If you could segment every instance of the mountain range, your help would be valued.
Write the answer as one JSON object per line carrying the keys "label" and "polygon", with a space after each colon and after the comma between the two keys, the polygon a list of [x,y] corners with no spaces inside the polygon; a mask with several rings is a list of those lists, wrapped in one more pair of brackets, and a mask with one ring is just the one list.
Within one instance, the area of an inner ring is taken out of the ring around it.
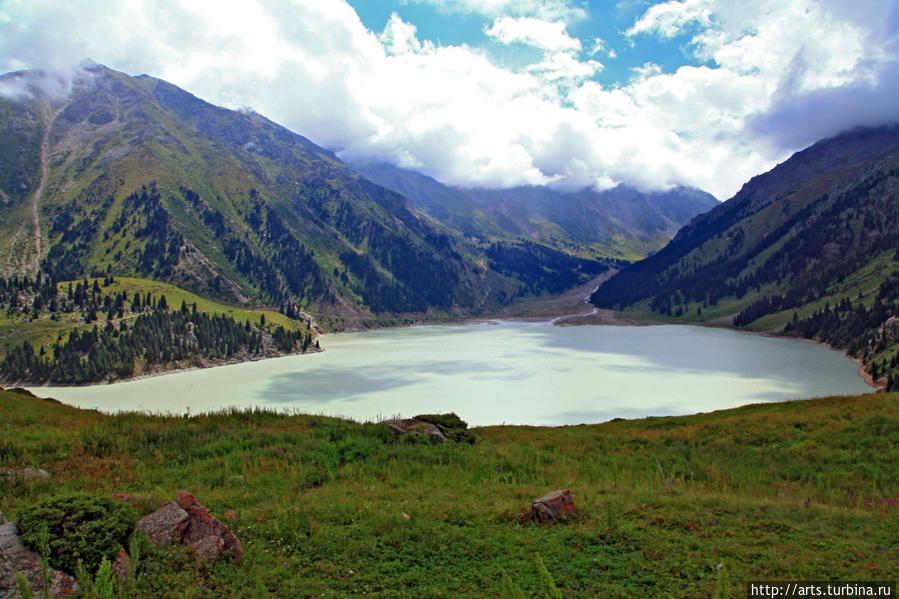
{"label": "mountain range", "polygon": [[600,191],[593,188],[563,191],[543,186],[528,186],[505,189],[463,188],[444,185],[430,177],[385,163],[355,162],[351,165],[365,177],[406,197],[416,208],[471,237],[486,238],[513,236],[526,238],[585,255],[635,260],[661,249],[679,229],[697,215],[708,211],[719,203],[712,195],[694,188],[678,187],[663,191],[643,191],[624,185]]}
{"label": "mountain range", "polygon": [[531,188],[501,191],[455,190],[411,172],[366,169],[374,183],[324,149],[252,111],[231,111],[210,104],[167,82],[144,75],[135,78],[96,64],[83,71],[64,100],[43,92],[48,75],[31,70],[3,75],[4,88],[21,90],[0,100],[0,267],[6,275],[42,270],[57,280],[72,280],[86,274],[143,277],[167,282],[224,302],[273,305],[285,311],[339,316],[430,312],[452,314],[485,312],[523,296],[558,292],[606,270],[616,257],[637,258],[659,248],[683,222],[715,203],[711,197],[696,191],[646,194],[624,188],[603,194],[587,191],[571,194]]}

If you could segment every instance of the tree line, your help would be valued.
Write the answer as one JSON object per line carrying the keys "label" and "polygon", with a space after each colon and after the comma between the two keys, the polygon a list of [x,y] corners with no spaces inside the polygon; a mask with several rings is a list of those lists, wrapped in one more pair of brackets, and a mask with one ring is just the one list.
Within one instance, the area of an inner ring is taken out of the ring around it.
{"label": "tree line", "polygon": [[258,323],[235,321],[231,316],[208,314],[183,301],[178,309],[171,308],[165,295],[118,292],[107,292],[104,288],[115,282],[111,275],[104,280],[104,287],[95,279],[91,285],[87,280],[69,284],[67,292],[59,293],[53,279],[39,275],[31,280],[27,277],[0,279],[0,299],[8,312],[19,310],[36,319],[53,308],[50,317],[58,320],[64,316],[78,319],[87,326],[76,326],[65,336],[61,333],[53,344],[36,347],[26,341],[9,349],[0,362],[0,377],[9,382],[80,384],[131,377],[139,370],[151,371],[177,364],[197,364],[221,362],[238,357],[244,359],[308,350],[318,346],[310,330],[288,330],[282,326],[266,327],[263,316]]}

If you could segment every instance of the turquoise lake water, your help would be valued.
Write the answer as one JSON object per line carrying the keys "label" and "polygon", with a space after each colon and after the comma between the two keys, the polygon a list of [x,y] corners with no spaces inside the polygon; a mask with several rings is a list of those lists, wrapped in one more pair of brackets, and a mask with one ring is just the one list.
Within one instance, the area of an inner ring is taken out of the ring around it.
{"label": "turquoise lake water", "polygon": [[175,373],[120,383],[82,387],[31,387],[37,395],[54,397],[68,404],[110,412],[126,410],[193,414],[222,408],[260,406],[279,410],[343,416],[363,421],[390,417],[453,411],[472,425],[505,424],[559,425],[601,422],[617,417],[628,418],[696,413],[754,403],[871,391],[857,372],[859,367],[840,352],[805,341],[772,338],[721,329],[675,325],[627,327],[603,326],[557,327],[548,322],[501,322],[453,326],[423,326],[324,336],[321,341],[326,352]]}

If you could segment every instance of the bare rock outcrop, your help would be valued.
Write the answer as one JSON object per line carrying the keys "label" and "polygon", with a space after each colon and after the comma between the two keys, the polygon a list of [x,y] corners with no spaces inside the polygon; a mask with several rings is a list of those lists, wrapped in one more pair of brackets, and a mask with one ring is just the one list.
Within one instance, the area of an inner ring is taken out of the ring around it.
{"label": "bare rock outcrop", "polygon": [[129,577],[129,571],[131,567],[131,559],[130,557],[124,548],[120,548],[118,553],[111,566],[112,572],[120,582],[126,582]]}
{"label": "bare rock outcrop", "polygon": [[568,489],[563,490],[557,490],[547,494],[533,501],[531,508],[531,512],[534,519],[542,521],[558,521],[566,518],[575,512],[575,506]]}
{"label": "bare rock outcrop", "polygon": [[52,478],[52,475],[47,471],[43,469],[35,469],[27,467],[20,470],[17,470],[9,468],[0,468],[0,477],[10,480],[21,478],[25,481],[44,480],[48,480]]}
{"label": "bare rock outcrop", "polygon": [[174,502],[167,502],[159,509],[140,520],[137,524],[157,546],[165,546],[176,543],[187,544],[199,560],[209,563],[215,562],[221,554],[228,553],[237,564],[242,556],[242,544],[230,530],[218,520],[190,493],[181,491]]}
{"label": "bare rock outcrop", "polygon": [[[14,522],[0,523],[0,599],[12,598],[18,596],[18,582],[14,573],[18,572],[23,573],[37,596],[44,590],[44,583],[40,558],[23,543],[19,532],[18,525]],[[72,577],[62,572],[49,569],[49,596],[54,597],[60,597],[73,595],[77,593],[77,584]]]}
{"label": "bare rock outcrop", "polygon": [[230,554],[235,563],[239,563],[242,556],[242,544],[227,527],[211,515],[208,509],[201,505],[195,497],[186,491],[181,491],[175,501],[189,516],[188,525],[181,538],[181,542],[188,545],[194,552],[200,560],[214,562],[221,554],[226,552]]}
{"label": "bare rock outcrop", "polygon": [[434,424],[414,419],[398,419],[386,421],[386,423],[394,434],[397,437],[409,434],[421,435],[437,441],[445,441],[446,437],[442,431]]}
{"label": "bare rock outcrop", "polygon": [[153,543],[159,546],[165,546],[175,543],[180,542],[189,522],[189,514],[175,502],[168,502],[156,511],[144,517],[137,523],[137,527],[144,531]]}

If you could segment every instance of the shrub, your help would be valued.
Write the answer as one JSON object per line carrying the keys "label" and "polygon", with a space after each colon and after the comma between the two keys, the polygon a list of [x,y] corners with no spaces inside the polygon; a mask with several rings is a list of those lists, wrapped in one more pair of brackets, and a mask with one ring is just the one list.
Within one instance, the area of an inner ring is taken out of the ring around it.
{"label": "shrub", "polygon": [[111,498],[84,493],[69,493],[45,499],[35,504],[22,508],[18,515],[18,519],[24,541],[33,548],[40,546],[42,534],[49,533],[49,562],[52,567],[72,574],[76,573],[79,558],[88,572],[96,572],[105,557],[112,561],[121,546],[126,546],[138,519],[138,514],[130,507]]}

